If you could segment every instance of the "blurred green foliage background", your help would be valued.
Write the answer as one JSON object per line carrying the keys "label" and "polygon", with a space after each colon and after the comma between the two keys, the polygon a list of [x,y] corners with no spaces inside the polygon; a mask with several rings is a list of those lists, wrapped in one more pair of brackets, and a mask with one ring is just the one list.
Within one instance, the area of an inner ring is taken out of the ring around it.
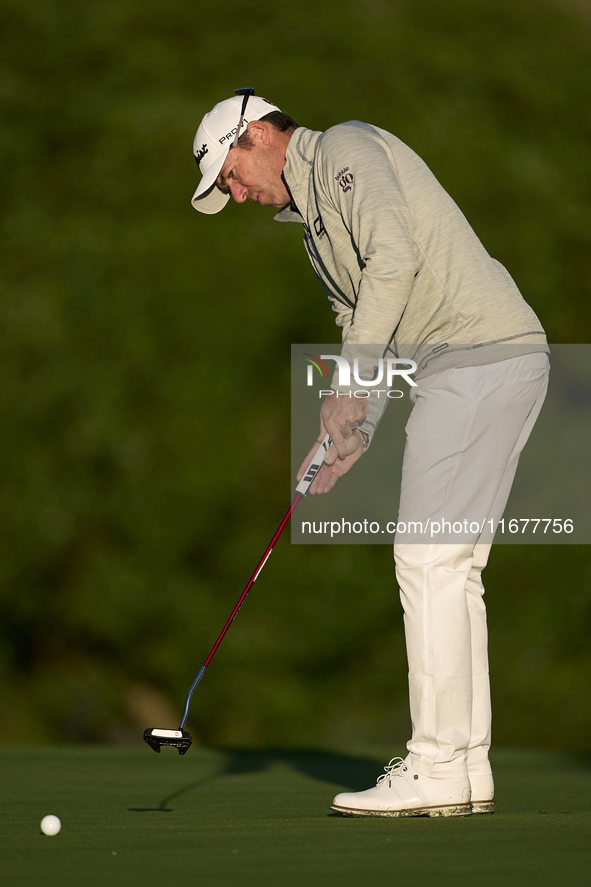
{"label": "blurred green foliage background", "polygon": [[[2,739],[138,741],[144,726],[175,726],[188,688],[290,499],[289,344],[339,340],[328,304],[306,261],[297,227],[273,224],[271,210],[233,205],[214,218],[194,213],[189,202],[198,179],[190,145],[201,115],[239,86],[252,85],[302,124],[318,130],[355,117],[391,130],[421,155],[463,210],[490,252],[508,267],[555,342],[589,342],[591,315],[589,268],[590,20],[582,5],[538,0],[302,0],[297,4],[142,0],[4,0],[0,9],[1,193],[0,676]],[[189,725],[201,742],[258,745],[405,741],[409,730],[402,618],[388,547],[292,546],[283,538],[195,696]],[[586,547],[496,546],[487,571],[496,742],[581,749],[589,746],[591,723],[588,688],[591,575]]]}

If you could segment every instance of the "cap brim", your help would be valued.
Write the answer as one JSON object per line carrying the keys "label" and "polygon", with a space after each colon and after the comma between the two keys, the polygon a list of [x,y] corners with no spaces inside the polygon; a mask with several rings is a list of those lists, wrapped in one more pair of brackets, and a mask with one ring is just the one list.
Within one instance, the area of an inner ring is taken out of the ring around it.
{"label": "cap brim", "polygon": [[216,187],[215,183],[226,159],[229,149],[221,154],[211,165],[203,176],[195,193],[191,201],[194,208],[199,211],[208,214],[214,214],[220,211],[225,206],[229,199],[229,195],[223,193]]}
{"label": "cap brim", "polygon": [[191,201],[194,208],[199,211],[206,214],[216,214],[224,208],[229,199],[229,195],[222,193],[214,183],[206,193],[199,194],[199,189],[195,193]]}

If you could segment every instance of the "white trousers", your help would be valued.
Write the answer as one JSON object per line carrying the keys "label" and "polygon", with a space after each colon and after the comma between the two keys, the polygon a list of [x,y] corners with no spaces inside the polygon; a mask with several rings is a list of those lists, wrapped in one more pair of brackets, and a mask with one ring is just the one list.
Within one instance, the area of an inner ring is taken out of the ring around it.
{"label": "white trousers", "polygon": [[[481,574],[490,553],[490,537],[468,532],[443,544],[422,537],[397,534],[393,550],[403,609],[408,659],[412,737],[407,746],[411,765],[421,774],[442,777],[490,774],[488,755],[491,739],[491,719],[486,620]],[[425,521],[471,522],[473,527],[502,517],[514,478],[520,454],[532,430],[544,400],[548,384],[549,362],[546,354],[539,352],[484,366],[453,369],[422,379],[411,392],[413,407],[406,429],[407,438],[403,464],[399,522]]]}

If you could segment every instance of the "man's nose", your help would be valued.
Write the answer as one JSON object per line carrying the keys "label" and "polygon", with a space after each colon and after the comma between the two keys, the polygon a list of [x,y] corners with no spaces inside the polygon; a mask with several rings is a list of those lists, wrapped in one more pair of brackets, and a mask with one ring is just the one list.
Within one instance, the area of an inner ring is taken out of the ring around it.
{"label": "man's nose", "polygon": [[230,181],[230,188],[231,194],[236,203],[240,203],[244,202],[247,198],[247,188],[244,186],[234,181]]}

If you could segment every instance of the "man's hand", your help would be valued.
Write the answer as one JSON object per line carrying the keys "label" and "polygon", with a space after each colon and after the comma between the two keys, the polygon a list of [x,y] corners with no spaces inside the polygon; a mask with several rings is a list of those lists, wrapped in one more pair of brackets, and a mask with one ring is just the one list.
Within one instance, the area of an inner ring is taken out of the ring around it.
{"label": "man's hand", "polygon": [[365,417],[368,408],[365,399],[338,397],[334,394],[324,400],[321,410],[321,425],[318,439],[302,464],[297,475],[298,481],[303,477],[318,447],[328,431],[334,443],[325,454],[324,463],[308,491],[312,494],[329,492],[340,477],[347,473],[362,454],[365,442],[362,433],[356,430],[357,426]]}

